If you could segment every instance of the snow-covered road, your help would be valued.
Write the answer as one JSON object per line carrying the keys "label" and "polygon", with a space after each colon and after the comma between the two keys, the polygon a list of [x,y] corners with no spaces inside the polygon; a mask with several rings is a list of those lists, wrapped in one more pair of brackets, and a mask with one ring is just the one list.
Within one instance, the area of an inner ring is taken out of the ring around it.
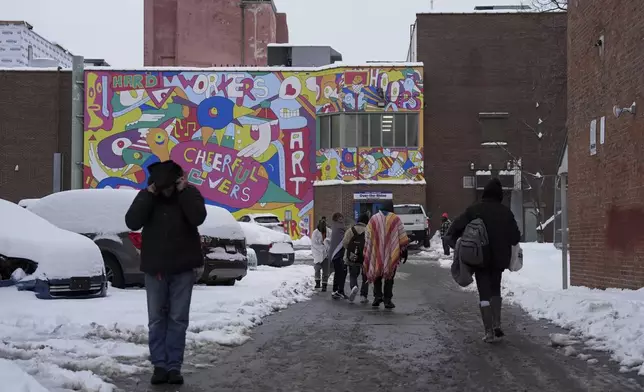
{"label": "snow-covered road", "polygon": [[[14,288],[0,288],[0,380],[12,382],[11,389],[0,388],[4,391],[55,391],[78,390],[90,392],[110,392],[114,387],[108,382],[111,378],[146,371],[150,365],[147,359],[147,317],[145,291],[140,289],[128,290],[110,289],[108,297],[99,299],[46,301],[36,299],[32,292],[19,292]],[[313,271],[312,266],[297,265],[285,268],[259,267],[257,271],[249,271],[248,276],[233,287],[216,287],[196,286],[194,290],[188,339],[190,349],[220,345],[239,345],[250,338],[250,330],[261,322],[262,318],[293,303],[308,299],[313,292],[311,282]]]}

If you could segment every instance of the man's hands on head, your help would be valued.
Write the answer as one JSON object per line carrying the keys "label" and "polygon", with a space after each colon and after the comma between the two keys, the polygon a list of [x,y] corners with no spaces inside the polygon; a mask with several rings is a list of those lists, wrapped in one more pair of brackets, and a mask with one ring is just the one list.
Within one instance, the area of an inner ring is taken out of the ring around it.
{"label": "man's hands on head", "polygon": [[155,195],[157,194],[157,190],[155,184],[153,183],[147,187],[147,191]]}

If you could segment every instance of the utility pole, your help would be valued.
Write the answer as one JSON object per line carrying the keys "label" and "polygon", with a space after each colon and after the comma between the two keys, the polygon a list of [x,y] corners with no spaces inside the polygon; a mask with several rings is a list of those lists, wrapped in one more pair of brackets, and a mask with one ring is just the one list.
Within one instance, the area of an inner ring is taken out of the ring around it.
{"label": "utility pole", "polygon": [[71,185],[71,189],[83,189],[83,173],[82,168],[83,164],[84,150],[83,124],[84,120],[83,102],[84,82],[84,58],[81,56],[73,56],[72,75],[72,93],[71,116],[71,155],[70,159],[71,171],[71,175],[70,179]]}
{"label": "utility pole", "polygon": [[561,235],[562,241],[562,286],[564,290],[568,288],[568,229],[567,194],[567,173],[560,173],[561,217],[561,225],[562,231]]}

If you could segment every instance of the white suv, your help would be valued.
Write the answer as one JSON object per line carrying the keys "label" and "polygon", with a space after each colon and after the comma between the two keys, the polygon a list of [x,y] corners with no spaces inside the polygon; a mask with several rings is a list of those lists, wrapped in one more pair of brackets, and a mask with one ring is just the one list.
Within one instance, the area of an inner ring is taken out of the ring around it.
{"label": "white suv", "polygon": [[399,204],[394,206],[394,213],[399,216],[404,224],[407,233],[411,242],[416,241],[426,247],[430,247],[430,221],[422,205],[418,204]]}
{"label": "white suv", "polygon": [[286,233],[284,226],[277,215],[266,213],[264,214],[248,214],[241,216],[238,220],[239,222],[252,223],[260,225],[281,233]]}

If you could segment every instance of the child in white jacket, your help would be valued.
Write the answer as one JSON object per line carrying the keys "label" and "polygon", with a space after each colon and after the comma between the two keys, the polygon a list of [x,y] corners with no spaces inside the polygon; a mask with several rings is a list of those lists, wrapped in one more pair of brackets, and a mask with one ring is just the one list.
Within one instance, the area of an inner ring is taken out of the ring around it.
{"label": "child in white jacket", "polygon": [[312,240],[311,249],[314,262],[315,278],[316,284],[315,288],[321,288],[323,292],[327,292],[327,287],[330,270],[330,264],[329,255],[331,231],[327,228],[325,220],[321,220],[312,235]]}

